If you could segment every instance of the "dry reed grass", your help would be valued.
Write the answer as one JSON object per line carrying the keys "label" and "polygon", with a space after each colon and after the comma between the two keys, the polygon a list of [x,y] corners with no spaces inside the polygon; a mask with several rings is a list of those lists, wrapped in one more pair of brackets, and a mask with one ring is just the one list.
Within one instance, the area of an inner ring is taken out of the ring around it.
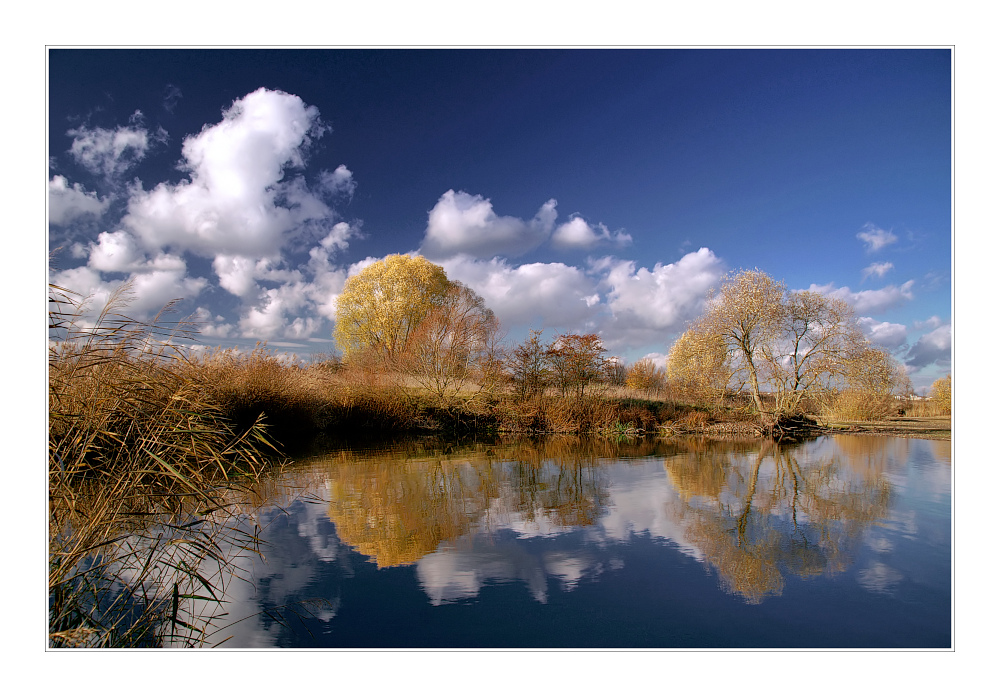
{"label": "dry reed grass", "polygon": [[267,467],[267,452],[274,452],[258,420],[234,430],[218,404],[206,399],[207,387],[193,379],[188,356],[176,344],[190,333],[184,324],[167,322],[162,314],[150,322],[139,322],[121,314],[130,298],[127,284],[112,297],[91,327],[83,321],[85,304],[68,290],[51,287],[50,328],[54,336],[49,355],[49,630],[51,646],[156,646],[167,638],[195,645],[204,639],[203,624],[211,619],[185,616],[183,607],[191,598],[217,596],[213,581],[196,570],[207,561],[226,568],[221,542],[251,548],[256,542],[227,523],[225,493],[243,489]]}

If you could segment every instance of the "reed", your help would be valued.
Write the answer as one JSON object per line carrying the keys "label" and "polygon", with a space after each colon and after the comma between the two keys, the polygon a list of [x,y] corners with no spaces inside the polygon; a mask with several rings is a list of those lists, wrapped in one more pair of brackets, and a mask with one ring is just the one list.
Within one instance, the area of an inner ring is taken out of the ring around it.
{"label": "reed", "polygon": [[157,646],[168,640],[194,645],[201,643],[213,618],[184,616],[184,606],[194,598],[219,598],[218,575],[206,576],[204,569],[213,563],[221,571],[231,564],[222,549],[251,549],[257,544],[253,535],[242,532],[229,513],[234,493],[251,487],[276,452],[259,419],[235,429],[220,405],[207,398],[212,392],[195,378],[190,357],[180,346],[190,335],[190,326],[166,320],[170,307],[150,322],[137,321],[122,314],[131,297],[127,283],[114,294],[93,322],[85,321],[87,303],[67,290],[50,286],[49,421],[49,633],[51,646]]}

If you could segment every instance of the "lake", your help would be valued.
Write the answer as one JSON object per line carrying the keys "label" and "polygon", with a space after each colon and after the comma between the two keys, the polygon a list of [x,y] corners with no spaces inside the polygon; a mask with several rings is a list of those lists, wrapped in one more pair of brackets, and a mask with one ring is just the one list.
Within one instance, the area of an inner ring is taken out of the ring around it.
{"label": "lake", "polygon": [[216,620],[211,642],[227,647],[364,648],[950,648],[952,644],[952,481],[951,442],[839,434],[791,445],[694,439],[625,441],[570,439],[455,443],[432,440],[329,449],[302,459],[262,486],[257,499],[243,504],[243,525],[262,539],[263,558],[245,554],[225,590],[225,616]]}

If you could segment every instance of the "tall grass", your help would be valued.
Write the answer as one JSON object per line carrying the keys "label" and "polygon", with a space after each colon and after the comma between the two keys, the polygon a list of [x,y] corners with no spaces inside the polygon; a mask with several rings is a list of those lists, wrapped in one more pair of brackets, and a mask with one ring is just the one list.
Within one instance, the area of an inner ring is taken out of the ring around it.
{"label": "tall grass", "polygon": [[213,561],[221,570],[232,562],[222,553],[223,545],[253,548],[256,539],[240,532],[228,515],[234,493],[250,487],[267,465],[267,455],[275,452],[258,418],[236,430],[205,384],[192,377],[190,357],[178,345],[189,336],[191,328],[158,316],[151,322],[138,321],[121,314],[131,298],[127,284],[114,294],[93,322],[86,321],[86,303],[65,289],[50,286],[49,421],[49,633],[51,646],[156,646],[168,639],[198,645],[211,618],[184,616],[184,606],[194,598],[220,598],[217,583],[198,569]]}

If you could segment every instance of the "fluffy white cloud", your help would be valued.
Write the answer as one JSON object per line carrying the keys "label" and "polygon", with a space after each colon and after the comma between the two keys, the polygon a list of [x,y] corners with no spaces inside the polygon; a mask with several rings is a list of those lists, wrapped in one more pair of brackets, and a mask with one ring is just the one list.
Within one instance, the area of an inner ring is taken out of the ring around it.
{"label": "fluffy white cloud", "polygon": [[346,166],[341,165],[332,172],[322,172],[320,176],[320,184],[324,189],[332,194],[349,197],[353,196],[357,185],[352,173]]}
{"label": "fluffy white cloud", "polygon": [[104,232],[99,234],[97,244],[90,247],[88,266],[99,271],[112,272],[128,272],[139,266],[144,259],[144,255],[138,248],[133,237],[124,231],[117,231],[112,233]]}
{"label": "fluffy white cloud", "polygon": [[864,227],[862,232],[857,233],[856,237],[861,240],[866,246],[868,252],[875,252],[895,242],[898,238],[891,232],[880,228],[869,222]]}
{"label": "fluffy white cloud", "polygon": [[882,263],[874,263],[863,269],[863,279],[866,279],[871,276],[877,276],[880,278],[884,277],[887,272],[891,270],[895,266],[890,262],[884,262]]}
{"label": "fluffy white cloud", "polygon": [[[129,316],[139,319],[147,319],[161,310],[172,300],[196,297],[207,285],[207,279],[189,277],[183,261],[175,257],[159,257],[151,261],[136,266],[138,272],[131,274],[132,287],[122,311]],[[70,289],[88,299],[82,325],[92,324],[94,319],[108,301],[114,290],[120,286],[120,281],[103,281],[98,270],[88,267],[78,267],[53,274],[52,283]]]}
{"label": "fluffy white cloud", "polygon": [[918,330],[932,329],[932,330],[942,326],[943,322],[940,317],[934,315],[926,320],[920,321],[915,321],[913,324],[914,328]]}
{"label": "fluffy white cloud", "polygon": [[198,307],[192,315],[192,321],[196,322],[199,334],[203,336],[215,338],[229,338],[233,336],[234,330],[233,325],[225,322],[225,318],[220,315],[214,315],[209,309],[202,307]]}
{"label": "fluffy white cloud", "polygon": [[589,249],[601,244],[613,244],[619,246],[625,246],[631,243],[631,236],[622,232],[613,233],[603,224],[598,224],[597,229],[591,226],[582,218],[574,215],[568,222],[559,226],[552,235],[551,242],[553,247],[560,249]]}
{"label": "fluffy white cloud", "polygon": [[142,124],[142,114],[137,110],[130,119],[131,126],[121,126],[113,130],[101,128],[82,127],[70,130],[66,133],[74,138],[69,152],[78,163],[92,173],[111,179],[119,177],[145,157],[153,142],[165,142],[167,135],[162,128],[152,135]]}
{"label": "fluffy white cloud", "polygon": [[907,341],[907,331],[905,325],[886,322],[878,322],[870,317],[859,317],[858,323],[867,338],[874,343],[890,349],[900,348]]}
{"label": "fluffy white cloud", "polygon": [[134,190],[123,222],[147,248],[172,248],[176,251],[190,251],[208,257],[227,255],[262,258],[277,256],[286,238],[332,218],[334,211],[299,178],[285,179],[286,169],[302,166],[311,140],[324,132],[317,108],[306,106],[298,96],[262,88],[234,102],[223,114],[223,120],[184,140],[182,168],[190,173],[190,179],[175,185],[160,183],[152,191]]}
{"label": "fluffy white cloud", "polygon": [[874,314],[897,306],[914,299],[913,288],[915,282],[910,280],[900,286],[889,285],[881,289],[853,292],[846,286],[837,288],[832,283],[823,285],[811,284],[808,290],[841,299],[853,306],[858,313]]}
{"label": "fluffy white cloud", "polygon": [[301,339],[311,336],[319,327],[319,321],[308,312],[299,312],[308,307],[309,286],[303,283],[289,283],[280,287],[264,291],[257,303],[246,310],[239,321],[239,326],[242,336],[261,339],[270,339],[276,337],[291,339]]}
{"label": "fluffy white cloud", "polygon": [[950,323],[939,327],[919,338],[917,342],[906,355],[906,365],[917,370],[931,364],[950,365],[951,357],[952,327]]}
{"label": "fluffy white cloud", "polygon": [[461,281],[480,294],[505,326],[530,325],[537,327],[571,327],[581,324],[595,315],[599,298],[596,282],[579,268],[559,263],[536,263],[513,266],[499,258],[483,261],[464,255],[441,262],[449,278]]}
{"label": "fluffy white cloud", "polygon": [[67,179],[56,174],[48,184],[49,202],[49,224],[64,226],[77,219],[86,216],[99,217],[106,211],[110,203],[109,198],[99,199],[96,192],[87,192],[77,183],[70,186]]}
{"label": "fluffy white cloud", "polygon": [[448,190],[429,213],[427,230],[420,250],[422,254],[431,259],[439,260],[462,254],[485,258],[497,255],[518,256],[538,247],[550,236],[557,216],[555,199],[549,199],[529,222],[510,216],[497,216],[489,199],[459,191]]}
{"label": "fluffy white cloud", "polygon": [[702,248],[695,252],[689,253],[674,263],[665,265],[658,263],[651,270],[644,267],[637,269],[634,261],[605,258],[593,263],[593,270],[606,273],[602,285],[609,288],[607,304],[613,315],[613,319],[606,329],[608,347],[614,347],[623,343],[662,341],[666,333],[678,330],[701,312],[708,289],[714,286],[725,271],[722,261],[708,248]]}

